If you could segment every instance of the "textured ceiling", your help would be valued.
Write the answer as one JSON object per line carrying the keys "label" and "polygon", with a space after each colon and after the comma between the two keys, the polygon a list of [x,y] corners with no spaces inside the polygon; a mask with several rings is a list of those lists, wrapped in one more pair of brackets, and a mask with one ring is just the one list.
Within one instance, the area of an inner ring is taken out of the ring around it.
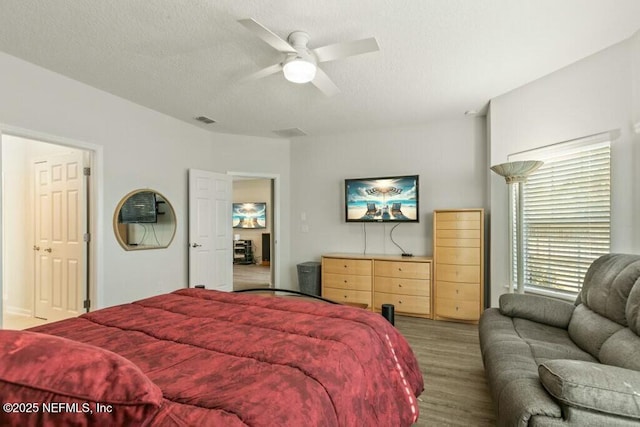
{"label": "textured ceiling", "polygon": [[[552,72],[631,36],[639,28],[640,0],[415,0],[411,1],[371,0],[304,0],[268,2],[256,0],[160,0],[138,1],[114,0],[0,0],[0,50],[134,102],[213,131],[276,137],[273,131],[298,127],[311,136],[407,125],[461,117],[466,110],[482,110],[492,98]],[[299,85],[285,81],[281,73],[245,84],[238,80],[280,60],[282,56],[238,23],[241,18],[253,18],[283,38],[296,29],[310,33],[309,48],[374,36],[378,40],[380,51],[320,65],[342,91],[329,99],[310,84]],[[211,116],[217,123],[207,126],[194,120],[194,116]]]}

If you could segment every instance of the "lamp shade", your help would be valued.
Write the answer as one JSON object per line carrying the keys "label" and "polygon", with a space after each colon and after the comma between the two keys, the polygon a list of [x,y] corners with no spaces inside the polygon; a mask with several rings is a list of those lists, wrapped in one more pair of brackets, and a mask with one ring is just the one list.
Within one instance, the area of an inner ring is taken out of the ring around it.
{"label": "lamp shade", "polygon": [[491,170],[497,174],[504,177],[507,184],[522,182],[526,182],[528,176],[538,168],[543,165],[543,161],[515,161],[496,165],[491,167]]}
{"label": "lamp shade", "polygon": [[289,81],[296,83],[306,83],[311,81],[315,78],[316,70],[316,64],[298,57],[284,64],[283,71],[285,78]]}

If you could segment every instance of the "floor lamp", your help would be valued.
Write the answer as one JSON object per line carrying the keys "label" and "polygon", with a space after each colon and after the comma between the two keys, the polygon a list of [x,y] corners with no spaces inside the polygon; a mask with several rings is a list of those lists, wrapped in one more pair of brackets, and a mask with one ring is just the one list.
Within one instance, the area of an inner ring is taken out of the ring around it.
{"label": "floor lamp", "polygon": [[[515,209],[516,215],[516,253],[511,252],[511,264],[513,267],[513,257],[516,256],[516,279],[517,277],[516,290],[519,293],[524,293],[523,249],[523,230],[522,226],[523,206],[523,185],[526,181],[528,176],[542,165],[543,161],[516,161],[497,165],[491,167],[491,170],[504,178],[509,187],[511,195],[514,190],[518,193],[509,199],[509,226],[510,242],[513,235],[512,222],[512,215]],[[509,292],[513,292],[514,285],[509,285]],[[517,204],[513,210],[513,203]]]}

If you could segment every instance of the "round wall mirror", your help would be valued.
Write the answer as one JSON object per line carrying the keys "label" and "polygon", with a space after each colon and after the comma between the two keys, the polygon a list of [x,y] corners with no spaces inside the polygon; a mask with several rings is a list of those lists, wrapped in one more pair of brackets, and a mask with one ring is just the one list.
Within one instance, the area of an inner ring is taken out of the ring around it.
{"label": "round wall mirror", "polygon": [[166,248],[170,245],[175,235],[176,227],[176,217],[172,206],[164,196],[156,191],[149,189],[139,189],[131,192],[122,198],[115,210],[113,221],[115,235],[120,245],[126,250],[138,250]]}

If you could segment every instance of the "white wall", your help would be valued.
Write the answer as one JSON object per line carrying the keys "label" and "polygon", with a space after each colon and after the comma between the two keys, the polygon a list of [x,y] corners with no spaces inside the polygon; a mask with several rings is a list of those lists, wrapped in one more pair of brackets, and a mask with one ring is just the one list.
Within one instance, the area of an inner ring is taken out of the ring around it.
{"label": "white wall", "polygon": [[[281,182],[281,199],[284,207],[289,206],[289,142],[277,139],[215,134],[140,106],[0,52],[0,129],[7,133],[25,130],[65,141],[76,142],[95,149],[99,157],[95,177],[100,183],[97,210],[99,226],[94,237],[101,270],[94,272],[99,286],[97,306],[107,306],[174,290],[187,285],[187,169],[194,168],[220,172],[232,171],[279,174]],[[175,240],[168,249],[126,252],[119,246],[114,236],[111,223],[113,212],[121,197],[136,188],[153,188],[167,197],[176,211],[178,225]],[[284,267],[289,264],[288,229],[282,227],[280,255]],[[288,223],[288,210],[281,211],[283,225]],[[92,308],[96,308],[96,296],[94,292]]]}
{"label": "white wall", "polygon": [[3,186],[2,191],[3,205],[7,207],[3,217],[3,224],[5,231],[3,239],[6,250],[3,254],[2,280],[5,285],[3,289],[3,303],[7,312],[11,312],[19,314],[32,314],[33,299],[31,266],[32,262],[27,251],[33,240],[24,232],[34,227],[30,227],[31,219],[24,213],[29,211],[31,190],[30,181],[23,178],[29,175],[28,159],[29,145],[16,138],[6,137],[2,145],[2,156],[5,161],[3,169]]}
{"label": "white wall", "polygon": [[[638,167],[640,160],[638,135],[633,132],[633,119],[640,117],[638,109],[639,102],[637,89],[640,79],[638,35],[633,38],[604,50],[554,73],[492,100],[490,116],[490,164],[505,163],[509,154],[611,130],[619,130],[619,137],[612,142],[612,195],[611,248],[612,252],[625,252],[640,253],[640,218],[637,214],[640,204]],[[508,230],[507,189],[503,178],[493,174],[490,179],[491,227],[491,293],[492,305],[497,305],[499,295],[507,290],[503,287],[508,284]]]}
{"label": "white wall", "polygon": [[[291,146],[292,181],[291,232],[291,265],[306,261],[318,261],[324,252],[349,252],[362,253],[364,249],[363,225],[359,223],[346,223],[344,219],[344,179],[351,178],[419,174],[420,224],[401,224],[393,233],[394,240],[406,251],[418,255],[432,255],[433,209],[484,207],[487,169],[485,119],[464,117],[459,120],[441,122],[420,126],[318,137],[306,137],[293,140]],[[391,242],[389,234],[394,224],[376,224],[366,224],[367,254],[401,254],[400,250]]]}

